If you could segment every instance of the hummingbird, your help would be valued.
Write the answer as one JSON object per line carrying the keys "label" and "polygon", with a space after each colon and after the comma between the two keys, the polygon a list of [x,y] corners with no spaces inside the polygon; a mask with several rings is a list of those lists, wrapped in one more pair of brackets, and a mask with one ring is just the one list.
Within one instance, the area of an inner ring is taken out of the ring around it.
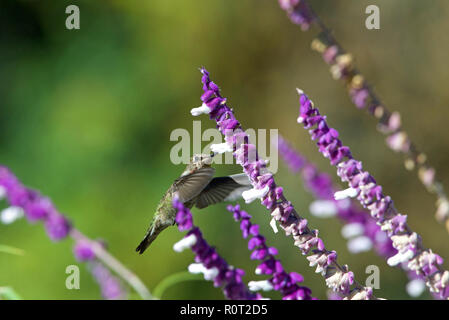
{"label": "hummingbird", "polygon": [[157,237],[166,228],[175,224],[176,210],[173,206],[172,202],[174,197],[177,196],[184,206],[190,209],[194,206],[200,209],[206,208],[211,205],[225,201],[234,201],[241,197],[243,191],[248,190],[252,188],[249,178],[244,173],[221,177],[214,177],[215,169],[211,165],[215,153],[208,154],[194,154],[189,163],[184,171],[179,178],[177,178],[165,193],[160,201],[146,234],[144,238],[136,249],[141,255]]}

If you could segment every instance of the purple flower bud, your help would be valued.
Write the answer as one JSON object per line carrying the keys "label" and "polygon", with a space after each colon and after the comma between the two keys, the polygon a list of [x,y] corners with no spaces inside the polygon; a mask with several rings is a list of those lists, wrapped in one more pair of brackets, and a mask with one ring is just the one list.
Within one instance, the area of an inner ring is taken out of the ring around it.
{"label": "purple flower bud", "polygon": [[81,262],[92,260],[95,258],[95,254],[90,243],[86,241],[78,241],[75,246],[74,249],[74,254],[77,260]]}
{"label": "purple flower bud", "polygon": [[124,299],[126,295],[119,280],[111,274],[109,270],[100,263],[98,262],[91,262],[91,272],[96,280],[100,287],[103,298],[107,300],[115,300]]}
{"label": "purple flower bud", "polygon": [[368,90],[365,88],[355,89],[357,88],[352,88],[349,92],[353,102],[356,106],[356,107],[361,109],[365,107],[368,99],[370,95]]}
{"label": "purple flower bud", "polygon": [[67,219],[62,215],[58,213],[54,212],[53,212],[48,218],[45,223],[45,227],[48,235],[52,240],[57,241],[61,240],[68,236],[69,233],[71,229],[71,225]]}

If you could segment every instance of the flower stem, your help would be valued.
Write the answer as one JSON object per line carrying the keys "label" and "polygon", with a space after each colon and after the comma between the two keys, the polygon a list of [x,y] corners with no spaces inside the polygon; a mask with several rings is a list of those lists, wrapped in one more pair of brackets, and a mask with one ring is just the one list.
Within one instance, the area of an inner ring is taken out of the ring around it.
{"label": "flower stem", "polygon": [[96,258],[122,278],[126,282],[136,291],[143,300],[152,300],[155,298],[153,296],[140,279],[140,278],[123,265],[122,263],[113,256],[99,243],[91,240],[83,234],[77,229],[73,228],[70,233],[70,236],[76,241],[85,241],[89,242],[95,254]]}

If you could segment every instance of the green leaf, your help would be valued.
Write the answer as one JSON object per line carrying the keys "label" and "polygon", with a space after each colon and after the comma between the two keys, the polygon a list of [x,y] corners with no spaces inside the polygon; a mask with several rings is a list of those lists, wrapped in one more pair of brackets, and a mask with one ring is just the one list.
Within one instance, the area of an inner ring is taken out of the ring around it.
{"label": "green leaf", "polygon": [[176,284],[187,281],[199,281],[204,280],[201,274],[192,274],[186,271],[182,272],[181,272],[173,274],[167,277],[160,282],[153,291],[153,296],[158,298],[161,299],[164,292],[170,287]]}
{"label": "green leaf", "polygon": [[13,289],[10,287],[0,287],[0,301],[1,299],[10,300],[22,300],[21,296]]}
{"label": "green leaf", "polygon": [[0,243],[0,252],[7,253],[9,254],[23,256],[25,253],[25,251],[21,249],[5,245],[1,245]]}

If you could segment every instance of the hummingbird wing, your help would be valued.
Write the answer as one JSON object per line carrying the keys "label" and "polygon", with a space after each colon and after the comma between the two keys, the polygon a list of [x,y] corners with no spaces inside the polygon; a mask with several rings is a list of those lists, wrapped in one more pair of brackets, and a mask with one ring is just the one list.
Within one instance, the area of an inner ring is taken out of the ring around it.
{"label": "hummingbird wing", "polygon": [[184,203],[192,199],[200,194],[201,192],[211,181],[215,172],[215,169],[208,167],[203,167],[185,176],[178,178],[174,183],[174,188],[177,193],[180,199]]}
{"label": "hummingbird wing", "polygon": [[231,201],[239,199],[241,196],[242,192],[248,190],[252,188],[252,186],[247,175],[243,173],[230,176],[222,177],[217,177],[211,180],[210,182],[199,195],[196,202],[195,206],[200,209],[204,208],[210,205],[222,202],[223,201]]}

